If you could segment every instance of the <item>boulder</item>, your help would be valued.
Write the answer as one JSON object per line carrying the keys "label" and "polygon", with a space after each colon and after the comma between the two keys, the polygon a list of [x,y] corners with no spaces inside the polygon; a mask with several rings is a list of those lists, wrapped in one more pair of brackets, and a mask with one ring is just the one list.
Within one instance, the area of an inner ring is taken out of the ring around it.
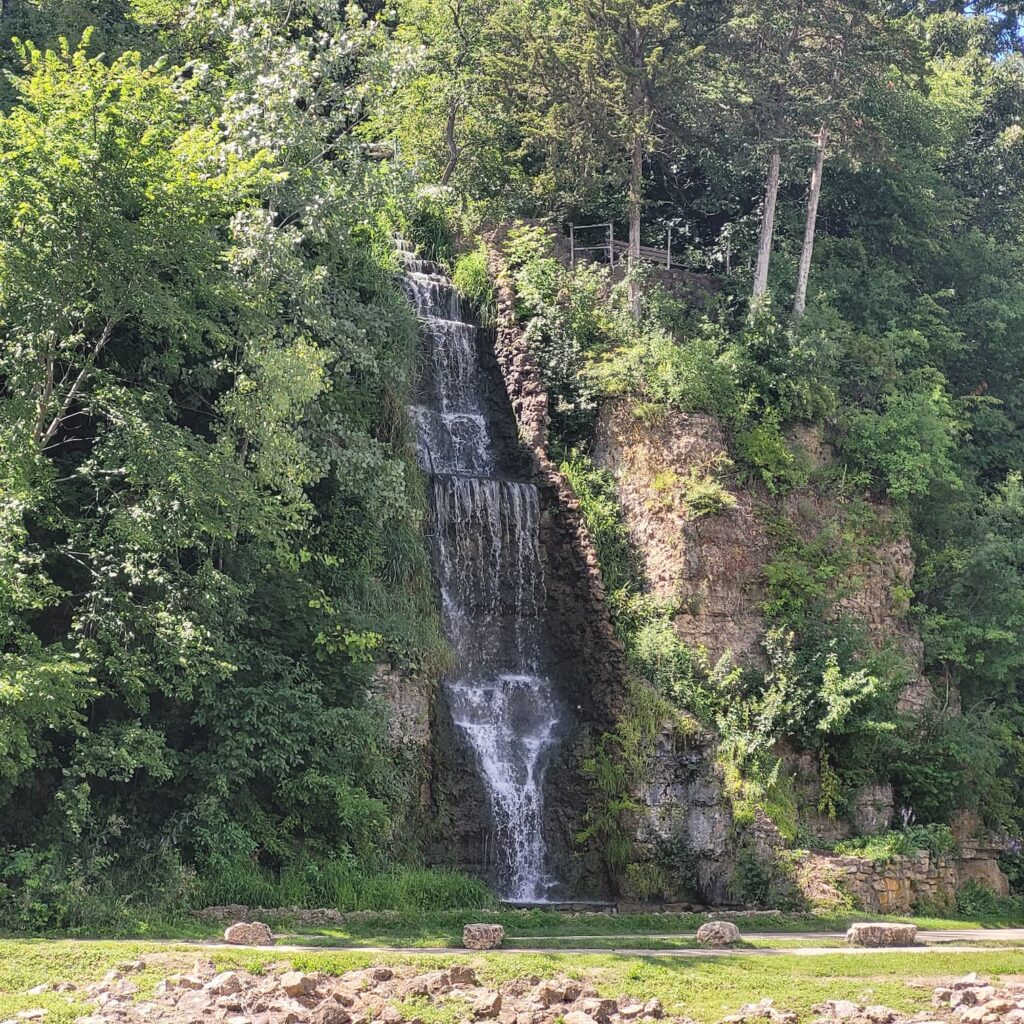
{"label": "boulder", "polygon": [[539,983],[532,993],[533,1001],[540,1006],[549,1007],[566,1001],[566,994],[563,986],[552,980],[544,980]]}
{"label": "boulder", "polygon": [[246,945],[273,945],[274,937],[270,929],[264,922],[237,922],[226,929],[224,935],[224,941],[231,944]]}
{"label": "boulder", "polygon": [[582,1011],[571,1011],[562,1018],[565,1024],[596,1024],[593,1018]]}
{"label": "boulder", "polygon": [[287,995],[294,997],[310,996],[316,992],[318,978],[298,971],[288,971],[282,975],[280,981],[281,987]]}
{"label": "boulder", "polygon": [[477,985],[477,978],[474,969],[467,965],[455,964],[448,968],[448,972],[452,985],[459,986],[471,987]]}
{"label": "boulder", "polygon": [[242,979],[237,971],[227,971],[217,975],[204,985],[204,990],[212,996],[230,995],[240,992],[242,988]]}
{"label": "boulder", "polygon": [[477,950],[487,950],[501,946],[505,935],[504,927],[498,924],[467,924],[463,930],[463,944],[465,948]]}
{"label": "boulder", "polygon": [[885,923],[854,923],[848,930],[846,938],[848,944],[865,947],[896,947],[914,945],[918,926],[911,924]]}
{"label": "boulder", "polygon": [[493,991],[488,991],[483,994],[473,1003],[472,1010],[474,1017],[479,1018],[493,1018],[498,1016],[502,1007],[502,998],[499,992]]}
{"label": "boulder", "polygon": [[696,939],[700,944],[713,947],[722,947],[732,945],[740,941],[740,932],[736,925],[730,922],[722,921],[710,921],[700,926],[696,934]]}

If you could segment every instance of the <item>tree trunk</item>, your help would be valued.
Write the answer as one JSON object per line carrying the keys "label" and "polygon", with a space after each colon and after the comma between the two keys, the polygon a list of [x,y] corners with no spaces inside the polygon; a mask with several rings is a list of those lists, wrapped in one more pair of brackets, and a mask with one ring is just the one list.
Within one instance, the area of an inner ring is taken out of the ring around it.
{"label": "tree trunk", "polygon": [[458,107],[458,99],[453,95],[449,101],[448,113],[445,130],[445,140],[449,155],[448,161],[443,171],[440,181],[440,185],[447,185],[452,174],[457,164],[459,153],[455,135],[456,122]]}
{"label": "tree trunk", "polygon": [[807,289],[815,236],[817,211],[821,189],[824,157],[828,136],[827,130],[823,125],[818,136],[814,166],[812,170],[803,244],[799,265],[793,309],[794,316],[800,318],[805,310]]}
{"label": "tree trunk", "polygon": [[643,166],[643,141],[640,132],[635,132],[632,140],[628,206],[629,236],[628,264],[629,280],[629,302],[634,318],[640,318],[640,295],[639,286],[633,275],[639,263],[641,216],[643,184],[642,180]]}
{"label": "tree trunk", "polygon": [[780,147],[776,145],[770,156],[759,242],[752,297],[754,302],[761,300],[767,291],[768,273],[773,241],[775,212],[779,187],[781,158]]}

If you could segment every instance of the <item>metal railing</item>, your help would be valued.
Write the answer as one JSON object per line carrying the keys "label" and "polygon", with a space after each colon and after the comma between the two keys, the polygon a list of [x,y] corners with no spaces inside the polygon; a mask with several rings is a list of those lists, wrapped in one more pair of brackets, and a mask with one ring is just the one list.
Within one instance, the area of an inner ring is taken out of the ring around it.
{"label": "metal railing", "polygon": [[[617,240],[614,236],[614,225],[610,222],[601,224],[569,225],[570,255],[570,265],[574,267],[578,254],[590,252],[604,253],[609,264],[614,267],[617,261],[624,254],[628,257],[631,251],[629,241]],[[667,244],[665,249],[641,245],[638,254],[640,259],[670,268],[673,262],[672,249],[672,226],[667,229]],[[592,244],[580,244],[576,233],[589,231],[602,231],[600,242]]]}

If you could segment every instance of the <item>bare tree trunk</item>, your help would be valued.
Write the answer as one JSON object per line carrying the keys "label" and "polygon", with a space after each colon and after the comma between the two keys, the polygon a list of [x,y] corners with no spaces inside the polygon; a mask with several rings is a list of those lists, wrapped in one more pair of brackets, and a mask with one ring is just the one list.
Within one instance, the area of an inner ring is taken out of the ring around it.
{"label": "bare tree trunk", "polygon": [[773,241],[775,212],[779,187],[781,158],[780,147],[776,145],[770,156],[759,242],[752,297],[754,302],[759,301],[767,292],[768,273]]}
{"label": "bare tree trunk", "polygon": [[448,113],[445,130],[445,139],[449,155],[448,161],[443,171],[440,181],[440,185],[447,185],[452,174],[457,164],[459,153],[455,135],[456,122],[458,107],[458,99],[453,95],[449,101]]}
{"label": "bare tree trunk", "polygon": [[629,302],[634,317],[640,318],[640,294],[638,284],[632,275],[639,263],[642,198],[643,184],[642,180],[643,166],[643,141],[640,133],[635,131],[632,142],[628,203],[629,238],[628,269],[630,274],[629,287]]}
{"label": "bare tree trunk", "polygon": [[814,166],[812,170],[803,245],[799,266],[793,309],[794,317],[801,317],[805,310],[807,289],[815,236],[817,212],[821,189],[824,157],[828,136],[827,128],[823,125],[818,136]]}

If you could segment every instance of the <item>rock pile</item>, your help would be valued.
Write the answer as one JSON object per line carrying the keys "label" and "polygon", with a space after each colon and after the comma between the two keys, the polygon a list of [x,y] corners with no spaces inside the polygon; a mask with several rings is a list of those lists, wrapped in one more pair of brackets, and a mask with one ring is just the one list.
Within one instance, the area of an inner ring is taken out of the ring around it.
{"label": "rock pile", "polygon": [[938,1007],[949,1010],[952,1016],[967,1024],[1021,1024],[1024,1020],[1024,982],[1005,982],[997,986],[987,983],[973,973],[953,983],[951,987],[934,989],[933,1003]]}
{"label": "rock pile", "polygon": [[[143,961],[128,962],[109,972],[103,980],[79,989],[96,1004],[89,1014],[77,1018],[76,1024],[285,1024],[421,1024],[419,1017],[410,1015],[409,1000],[447,1008],[444,1014],[465,1024],[639,1024],[695,1024],[687,1017],[667,1017],[658,998],[601,997],[593,986],[563,977],[543,980],[535,976],[518,977],[494,989],[480,984],[472,966],[456,963],[446,969],[422,973],[411,967],[371,967],[336,976],[287,969],[258,976],[241,970],[218,971],[212,961],[197,960],[189,972],[164,978],[149,999],[136,1002],[139,990],[131,975],[145,967]],[[882,1005],[864,1005],[845,1000],[832,1000],[816,1005],[808,1024],[1024,1024],[1024,982],[990,984],[973,974],[933,991],[933,1010],[909,1015]],[[798,1024],[798,1013],[777,1007],[767,998],[722,1018],[719,1024]],[[50,1012],[43,1007],[21,1011],[5,1024],[45,1020]],[[37,986],[31,993],[75,991],[76,985],[67,982]]]}
{"label": "rock pile", "polygon": [[260,976],[238,970],[218,972],[212,962],[199,960],[188,973],[172,975],[161,981],[150,999],[136,1003],[137,987],[122,971],[112,971],[100,982],[85,989],[97,1005],[93,1012],[76,1020],[78,1024],[184,1024],[200,1020],[231,1024],[415,1024],[398,1006],[416,997],[430,1004],[450,1003],[466,1024],[551,1024],[560,1019],[566,1024],[694,1024],[686,1018],[667,1018],[658,999],[600,998],[596,989],[569,979],[518,978],[495,989],[480,985],[472,967],[457,963],[446,969],[421,974],[411,967],[373,967],[336,976],[292,970]]}

